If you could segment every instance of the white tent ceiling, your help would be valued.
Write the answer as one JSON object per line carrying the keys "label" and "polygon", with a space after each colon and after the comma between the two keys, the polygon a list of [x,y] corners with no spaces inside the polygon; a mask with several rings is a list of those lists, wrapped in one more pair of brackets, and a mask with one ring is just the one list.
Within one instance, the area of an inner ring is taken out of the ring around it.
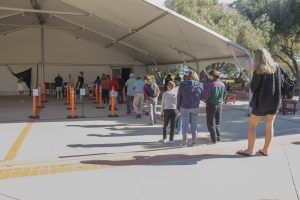
{"label": "white tent ceiling", "polygon": [[247,50],[224,37],[166,8],[154,4],[149,0],[0,0],[0,64],[12,64],[43,63],[47,65],[129,65],[152,65],[156,62],[158,65],[179,64],[184,62],[204,66],[213,62],[222,61],[233,62],[233,52],[242,63],[246,63],[249,56]]}

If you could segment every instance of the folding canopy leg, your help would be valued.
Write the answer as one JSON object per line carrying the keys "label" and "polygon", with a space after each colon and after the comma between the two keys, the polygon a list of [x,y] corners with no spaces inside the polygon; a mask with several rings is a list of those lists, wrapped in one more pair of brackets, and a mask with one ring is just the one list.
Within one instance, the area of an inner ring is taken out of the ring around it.
{"label": "folding canopy leg", "polygon": [[152,60],[154,64],[154,70],[153,70],[155,78],[159,81],[159,85],[163,85],[163,83],[161,79],[161,77],[159,77],[158,72],[159,71],[157,63],[155,59],[153,57]]}
{"label": "folding canopy leg", "polygon": [[[250,55],[248,55],[248,63],[250,67],[250,79],[247,79],[247,77],[245,73],[244,72],[243,68],[240,63],[239,60],[238,60],[236,55],[232,48],[233,47],[229,44],[228,43],[228,47],[231,52],[236,63],[241,72],[242,72],[243,78],[245,78],[249,84],[249,93],[248,98],[249,104],[250,105],[250,102],[252,97],[252,93],[250,87],[250,82],[252,74],[251,75],[252,68],[251,70],[252,66],[252,59]],[[250,106],[249,106],[249,114],[250,114],[252,110]]]}

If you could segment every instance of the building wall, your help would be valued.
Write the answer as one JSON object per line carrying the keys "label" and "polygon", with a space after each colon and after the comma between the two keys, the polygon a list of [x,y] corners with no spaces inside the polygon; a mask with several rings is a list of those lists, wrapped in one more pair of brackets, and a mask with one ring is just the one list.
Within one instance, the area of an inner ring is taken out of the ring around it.
{"label": "building wall", "polygon": [[[111,75],[112,68],[109,66],[45,66],[45,82],[53,82],[58,73],[62,76],[65,81],[68,81],[68,76],[70,73],[72,78],[75,85],[77,78],[80,71],[84,71],[85,83],[90,84],[95,80],[97,76],[101,76],[103,73]],[[13,75],[9,71],[6,66],[0,66],[0,95],[18,95],[17,86],[17,78]],[[35,88],[37,83],[41,81],[40,77],[38,82],[37,77],[37,66],[31,65],[33,66],[10,66],[14,73],[18,73],[26,70],[32,67],[32,77],[31,84],[32,88]],[[143,77],[146,75],[146,71],[145,67],[133,67],[133,73],[137,76]],[[39,67],[39,76],[41,76],[41,72]],[[26,88],[26,91],[29,92],[29,88]],[[124,68],[131,68],[129,66]],[[114,68],[120,68],[119,66]]]}

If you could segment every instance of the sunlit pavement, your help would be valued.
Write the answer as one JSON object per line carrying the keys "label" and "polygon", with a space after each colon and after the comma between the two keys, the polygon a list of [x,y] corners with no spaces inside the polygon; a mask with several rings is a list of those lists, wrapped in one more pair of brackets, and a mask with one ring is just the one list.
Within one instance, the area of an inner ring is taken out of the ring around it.
{"label": "sunlit pavement", "polygon": [[[51,100],[41,112],[41,120],[29,122],[25,116],[30,115],[30,98],[21,105],[17,104],[17,113],[14,101],[1,102],[0,125],[1,166],[0,173],[0,199],[44,200],[63,199],[110,199],[114,200],[123,199],[194,199],[217,200],[221,199],[240,200],[260,200],[264,199],[297,200],[297,194],[300,190],[300,115],[288,116],[279,115],[275,124],[276,131],[269,157],[256,156],[249,158],[242,158],[234,153],[246,146],[247,118],[248,120],[246,102],[237,102],[237,105],[228,105],[224,107],[222,128],[223,132],[223,142],[216,145],[211,144],[207,131],[204,110],[203,106],[199,121],[199,141],[197,146],[185,148],[178,147],[181,136],[176,134],[176,142],[172,144],[162,144],[158,142],[162,136],[162,127],[161,123],[154,126],[147,126],[148,116],[138,119],[133,116],[124,115],[124,105],[119,105],[118,113],[121,117],[112,119],[105,116],[110,112],[95,109],[96,105],[87,101],[84,106],[85,119],[67,120],[68,111],[62,101],[58,102]],[[263,146],[263,124],[259,124],[256,150]]]}

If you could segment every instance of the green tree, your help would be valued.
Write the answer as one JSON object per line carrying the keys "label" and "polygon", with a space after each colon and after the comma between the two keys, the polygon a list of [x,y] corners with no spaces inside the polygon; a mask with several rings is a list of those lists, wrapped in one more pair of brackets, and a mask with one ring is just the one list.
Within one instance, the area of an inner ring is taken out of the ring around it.
{"label": "green tree", "polygon": [[267,46],[271,38],[269,33],[273,30],[273,26],[268,19],[268,16],[263,16],[253,23],[245,16],[241,14],[234,9],[228,7],[228,6],[218,3],[218,0],[166,0],[166,6],[171,9],[201,24],[217,32],[242,45],[251,51],[255,50],[256,48],[263,47]]}
{"label": "green tree", "polygon": [[241,13],[246,16],[254,23],[263,16],[267,16],[274,26],[274,31],[271,32],[271,39],[268,45],[273,55],[275,55],[276,59],[284,63],[288,66],[295,78],[297,78],[299,83],[300,79],[299,65],[297,62],[297,58],[300,54],[300,0],[238,0],[232,4],[231,7],[237,9]]}

